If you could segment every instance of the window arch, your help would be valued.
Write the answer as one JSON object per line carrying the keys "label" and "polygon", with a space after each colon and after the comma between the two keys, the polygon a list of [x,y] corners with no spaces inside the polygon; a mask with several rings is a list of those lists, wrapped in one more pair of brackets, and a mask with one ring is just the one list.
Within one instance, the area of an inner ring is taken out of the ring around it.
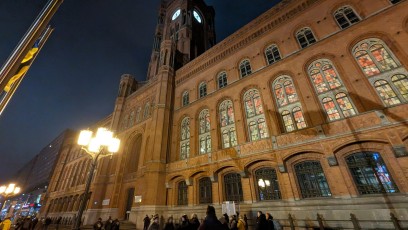
{"label": "window arch", "polygon": [[149,117],[150,115],[150,103],[148,103],[150,102],[146,103],[144,110],[143,119],[144,117],[144,119]]}
{"label": "window arch", "polygon": [[346,157],[346,161],[355,183],[360,194],[371,194],[392,193],[400,192],[399,191],[392,178],[381,156],[378,152],[359,152]]}
{"label": "window arch", "polygon": [[188,91],[184,91],[186,92],[183,92],[182,97],[182,106],[187,106],[189,103],[189,95]]}
{"label": "window arch", "polygon": [[211,131],[209,109],[205,109],[200,112],[199,119],[199,150],[200,154],[203,154],[211,152],[211,135],[210,131]]}
{"label": "window arch", "polygon": [[273,44],[269,46],[265,49],[265,55],[267,62],[269,65],[280,60],[281,58],[281,56],[278,48],[277,45]]}
{"label": "window arch", "polygon": [[180,159],[186,159],[189,157],[190,151],[190,121],[189,117],[187,117],[183,119],[181,123],[181,132],[180,151]]}
{"label": "window arch", "polygon": [[357,62],[369,81],[373,86],[385,106],[391,106],[408,102],[407,93],[408,86],[407,71],[400,63],[399,61],[391,51],[387,45],[381,40],[376,38],[371,38],[360,41],[353,48],[353,54]]}
{"label": "window arch", "polygon": [[336,21],[340,27],[342,29],[346,28],[360,21],[360,19],[353,9],[349,6],[343,6],[335,11],[334,16],[334,17]]}
{"label": "window arch", "polygon": [[222,142],[222,147],[224,148],[228,148],[233,147],[237,145],[237,139],[236,134],[234,113],[233,104],[231,100],[225,100],[220,104],[219,108],[220,126],[220,130]]}
{"label": "window arch", "polygon": [[185,181],[182,181],[178,183],[178,205],[188,205],[188,187]]}
{"label": "window arch", "polygon": [[331,196],[330,188],[329,187],[325,176],[322,168],[320,162],[316,161],[305,161],[295,165],[294,167],[300,189],[302,197],[304,198],[323,197],[327,197]]}
{"label": "window arch", "polygon": [[240,64],[239,66],[240,72],[241,79],[243,77],[245,77],[251,74],[252,72],[250,62],[247,58],[246,60],[243,60]]}
{"label": "window arch", "polygon": [[267,200],[277,200],[281,199],[281,195],[280,191],[277,177],[276,170],[272,168],[262,168],[255,171],[255,181],[256,185],[254,186],[258,188],[258,198],[260,201]]}
{"label": "window arch", "polygon": [[310,64],[308,69],[308,73],[310,77],[315,90],[322,105],[330,121],[332,121],[356,115],[357,113],[356,109],[348,95],[348,92],[346,88],[343,84],[337,71],[331,61],[327,59],[319,59]]}
{"label": "window arch", "polygon": [[247,121],[247,124],[249,132],[249,137],[250,141],[255,141],[261,139],[268,138],[269,136],[265,119],[264,112],[260,95],[258,90],[254,89],[249,89],[251,90],[246,91],[243,98]]}
{"label": "window arch", "polygon": [[201,82],[203,83],[200,83],[199,88],[199,98],[205,97],[207,94],[207,84],[205,82]]}
{"label": "window arch", "polygon": [[141,108],[140,106],[137,110],[136,117],[136,121],[137,123],[141,121]]}
{"label": "window arch", "polygon": [[217,81],[219,90],[220,89],[226,87],[228,83],[227,82],[227,76],[226,72],[220,72],[222,73],[218,74]]}
{"label": "window arch", "polygon": [[209,177],[205,177],[199,180],[199,203],[201,204],[212,203],[212,183],[210,178]]}
{"label": "window arch", "polygon": [[311,29],[307,27],[300,29],[296,34],[296,38],[298,42],[302,49],[316,42],[315,36],[314,35]]}
{"label": "window arch", "polygon": [[293,82],[290,76],[284,75],[279,77],[273,82],[272,86],[273,92],[278,108],[278,110],[281,115],[283,123],[285,127],[286,132],[294,131],[298,129],[302,129],[307,127],[304,117],[299,99]]}
{"label": "window arch", "polygon": [[229,173],[224,176],[225,199],[227,201],[233,201],[238,202],[243,201],[243,193],[240,174],[234,173]]}

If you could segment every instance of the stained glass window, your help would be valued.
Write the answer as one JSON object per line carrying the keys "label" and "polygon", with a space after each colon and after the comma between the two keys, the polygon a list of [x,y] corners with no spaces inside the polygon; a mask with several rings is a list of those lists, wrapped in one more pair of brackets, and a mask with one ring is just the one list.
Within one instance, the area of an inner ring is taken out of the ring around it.
{"label": "stained glass window", "polygon": [[211,180],[209,177],[205,177],[199,180],[199,203],[202,204],[212,203],[212,185]]}
{"label": "stained glass window", "polygon": [[249,60],[245,60],[241,62],[239,66],[240,72],[240,76],[243,77],[244,77],[251,74],[252,73],[251,66]]}
{"label": "stained glass window", "polygon": [[307,127],[302,111],[300,107],[294,107],[292,111],[294,119],[295,119],[297,129],[302,129]]}
{"label": "stained glass window", "polygon": [[392,76],[391,79],[396,88],[398,93],[407,101],[408,101],[408,80],[407,76],[400,74],[399,74]]}
{"label": "stained glass window", "polygon": [[223,72],[219,74],[218,77],[218,87],[219,89],[223,88],[227,86],[227,76],[226,72]]}
{"label": "stained glass window", "polygon": [[331,195],[330,189],[329,187],[322,168],[320,163],[316,161],[307,161],[296,164],[294,167],[297,178],[300,188],[301,194],[303,198],[324,197],[330,197]]}
{"label": "stained glass window", "polygon": [[227,148],[232,147],[237,145],[237,139],[235,129],[234,113],[232,101],[230,100],[226,100],[221,103],[219,107],[220,125],[221,128],[220,132],[222,135],[222,142],[223,148]]}
{"label": "stained glass window", "polygon": [[359,194],[372,194],[391,193],[395,193],[399,192],[399,191],[392,178],[381,156],[378,152],[361,152],[350,155],[346,158],[346,162],[356,184]]}
{"label": "stained glass window", "polygon": [[263,109],[262,102],[259,92],[255,89],[249,89],[244,95],[244,103],[246,112],[248,129],[249,129],[250,140],[253,141],[268,137],[268,133]]}
{"label": "stained glass window", "polygon": [[185,181],[182,181],[178,183],[178,205],[188,205],[188,187]]}
{"label": "stained glass window", "polygon": [[291,132],[295,130],[294,122],[292,117],[289,111],[285,110],[281,113],[285,128],[287,132]]}
{"label": "stained glass window", "polygon": [[400,99],[398,98],[396,94],[387,81],[383,80],[379,80],[374,83],[374,85],[376,90],[383,102],[388,106],[396,105],[401,103]]}
{"label": "stained glass window", "polygon": [[280,60],[281,58],[278,48],[276,45],[271,45],[265,49],[265,54],[268,64],[271,64],[275,62]]}
{"label": "stained glass window", "polygon": [[211,130],[210,123],[210,117],[209,110],[205,109],[200,112],[199,119],[199,130],[200,150],[200,154],[204,154],[210,152],[211,152],[211,139],[210,128]]}
{"label": "stained glass window", "polygon": [[183,119],[181,125],[181,132],[180,151],[180,159],[185,159],[189,157],[190,149],[190,127],[189,125],[190,121],[188,117],[187,117]]}
{"label": "stained glass window", "polygon": [[207,95],[207,87],[206,83],[202,82],[199,86],[199,98],[201,98]]}
{"label": "stained glass window", "polygon": [[356,113],[348,97],[345,93],[338,93],[336,96],[336,100],[344,117],[348,117],[356,115]]}
{"label": "stained glass window", "polygon": [[238,202],[243,201],[243,193],[241,181],[241,177],[239,174],[235,173],[231,173],[224,176],[225,199],[225,201],[233,201]]}
{"label": "stained glass window", "polygon": [[349,7],[348,5],[337,10],[334,14],[334,16],[337,22],[342,29],[346,28],[355,23],[360,21],[359,17],[357,15],[354,11],[354,10]]}
{"label": "stained glass window", "polygon": [[277,177],[276,170],[271,168],[262,168],[255,171],[255,181],[256,185],[254,186],[258,188],[258,198],[260,201],[267,200],[277,200],[281,199],[281,194],[279,186]]}
{"label": "stained glass window", "polygon": [[310,28],[303,28],[296,33],[296,37],[302,49],[316,42],[316,40]]}
{"label": "stained glass window", "polygon": [[182,99],[182,105],[185,106],[189,104],[189,94],[186,90],[183,94]]}
{"label": "stained glass window", "polygon": [[330,121],[336,120],[341,118],[337,108],[336,107],[335,103],[334,103],[332,98],[328,97],[324,98],[323,97],[322,102],[323,106],[327,114]]}

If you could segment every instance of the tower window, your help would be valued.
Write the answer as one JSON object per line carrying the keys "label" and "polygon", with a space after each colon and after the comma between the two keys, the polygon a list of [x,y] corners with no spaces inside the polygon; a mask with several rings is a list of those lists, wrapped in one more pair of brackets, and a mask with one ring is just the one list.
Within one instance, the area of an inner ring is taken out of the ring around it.
{"label": "tower window", "polygon": [[197,22],[201,23],[202,21],[201,17],[198,12],[194,10],[193,13],[194,18],[198,21]]}
{"label": "tower window", "polygon": [[226,85],[227,87],[227,76],[226,72],[223,72],[219,74],[218,77],[218,88],[220,89],[225,87]]}
{"label": "tower window", "polygon": [[178,18],[181,12],[181,10],[179,9],[175,11],[172,17],[172,20],[174,20]]}
{"label": "tower window", "polygon": [[207,94],[207,86],[205,82],[202,82],[199,86],[199,98],[205,97]]}
{"label": "tower window", "polygon": [[313,34],[313,33],[310,28],[303,28],[296,33],[296,37],[302,49],[316,42],[316,40]]}
{"label": "tower window", "polygon": [[359,22],[360,20],[356,13],[350,7],[346,6],[339,9],[334,13],[334,16],[337,22],[342,29],[346,28],[355,23]]}

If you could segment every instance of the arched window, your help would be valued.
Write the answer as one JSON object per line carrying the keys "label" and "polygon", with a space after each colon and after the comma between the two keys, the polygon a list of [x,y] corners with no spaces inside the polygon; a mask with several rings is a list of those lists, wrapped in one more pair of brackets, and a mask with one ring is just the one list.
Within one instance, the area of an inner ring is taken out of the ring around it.
{"label": "arched window", "polygon": [[143,119],[144,117],[144,119],[149,117],[150,115],[150,103],[148,103],[150,102],[146,103],[144,110]]}
{"label": "arched window", "polygon": [[237,145],[237,139],[236,135],[235,126],[234,114],[233,105],[231,100],[226,100],[221,103],[219,107],[220,127],[220,132],[222,136],[221,138],[222,140],[222,147],[224,148],[228,148],[233,147]]}
{"label": "arched window", "polygon": [[238,202],[243,201],[243,194],[240,174],[234,173],[230,173],[226,175],[225,174],[224,179],[225,197],[225,201],[233,201]]}
{"label": "arched window", "polygon": [[212,183],[210,178],[209,177],[205,177],[199,180],[199,203],[202,204],[212,203]]}
{"label": "arched window", "polygon": [[384,162],[379,153],[375,152],[361,152],[350,155],[346,158],[346,162],[356,184],[359,194],[373,194],[390,193],[394,193],[399,192],[398,188],[393,181]]}
{"label": "arched window", "polygon": [[210,124],[210,117],[209,110],[205,109],[200,112],[199,119],[199,142],[200,154],[203,154],[211,152],[211,138],[210,129],[211,131]]}
{"label": "arched window", "polygon": [[247,60],[243,60],[240,64],[239,66],[240,72],[240,76],[243,77],[244,77],[251,74],[252,73],[251,66],[249,60],[245,59]]}
{"label": "arched window", "polygon": [[330,121],[332,121],[356,115],[357,113],[355,107],[352,102],[348,95],[348,92],[346,88],[343,84],[337,71],[331,62],[327,59],[320,59],[315,61],[309,66],[308,71],[309,75],[314,86],[315,90]]}
{"label": "arched window", "polygon": [[182,106],[185,106],[189,104],[189,95],[188,91],[185,91],[182,95]]}
{"label": "arched window", "polygon": [[384,42],[382,40],[374,38],[370,38],[359,42],[353,49],[353,54],[365,75],[367,76],[370,83],[371,83],[386,107],[408,102],[407,93],[408,86],[407,71],[401,64]]}
{"label": "arched window", "polygon": [[302,49],[316,42],[315,36],[310,28],[303,28],[296,33],[296,37],[298,42]]}
{"label": "arched window", "polygon": [[221,72],[218,76],[217,78],[218,86],[219,89],[223,88],[227,86],[227,76],[226,72]]}
{"label": "arched window", "polygon": [[137,110],[136,117],[136,121],[137,123],[141,121],[141,108],[140,106]]}
{"label": "arched window", "polygon": [[278,49],[277,45],[274,44],[269,46],[265,49],[265,56],[268,64],[271,64],[275,62],[280,60],[281,58],[280,53]]}
{"label": "arched window", "polygon": [[130,151],[128,153],[127,163],[126,167],[126,171],[127,173],[131,173],[136,172],[138,168],[138,164],[141,150],[142,142],[142,135],[138,135],[132,139],[130,147]]}
{"label": "arched window", "polygon": [[199,88],[199,98],[205,97],[207,94],[207,84],[205,82],[201,82],[203,83],[200,83]]}
{"label": "arched window", "polygon": [[180,159],[186,159],[189,157],[190,151],[190,125],[189,127],[190,121],[188,117],[187,117],[185,118],[184,118],[181,124],[181,132],[180,151]]}
{"label": "arched window", "polygon": [[262,102],[259,92],[255,89],[249,89],[244,95],[244,104],[249,132],[250,141],[254,141],[265,138],[269,137],[263,109]]}
{"label": "arched window", "polygon": [[343,29],[348,27],[351,25],[360,21],[359,17],[357,15],[352,8],[348,6],[345,6],[340,8],[334,13],[334,17],[341,29],[342,28]]}
{"label": "arched window", "polygon": [[306,161],[296,164],[294,167],[300,188],[301,194],[303,198],[323,197],[327,197],[332,196],[326,179],[322,168],[320,162],[316,161]]}
{"label": "arched window", "polygon": [[272,87],[280,115],[281,113],[282,120],[284,124],[286,132],[290,132],[298,129],[302,129],[307,127],[301,107],[301,103],[300,102],[295,88],[292,79],[288,76],[284,75],[279,77],[273,82]]}
{"label": "arched window", "polygon": [[135,111],[134,110],[130,113],[129,122],[129,126],[128,124],[129,127],[133,126],[135,118]]}
{"label": "arched window", "polygon": [[188,187],[185,181],[182,181],[178,183],[178,205],[188,205]]}
{"label": "arched window", "polygon": [[255,171],[255,178],[256,186],[258,189],[258,198],[260,201],[267,200],[277,200],[281,199],[281,195],[280,191],[277,177],[276,172],[276,170],[271,168],[262,168]]}

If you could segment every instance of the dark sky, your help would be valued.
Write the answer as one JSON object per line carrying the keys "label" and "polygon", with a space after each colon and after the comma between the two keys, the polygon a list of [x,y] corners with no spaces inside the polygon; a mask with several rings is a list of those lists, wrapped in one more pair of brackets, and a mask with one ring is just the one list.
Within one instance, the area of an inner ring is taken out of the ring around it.
{"label": "dark sky", "polygon": [[[65,0],[50,23],[55,29],[41,51],[6,109],[0,117],[0,185],[9,178],[43,148],[67,128],[80,130],[112,113],[121,74],[130,73],[139,80],[145,80],[146,73],[152,46],[159,0]],[[0,0],[0,65],[4,63],[45,4],[48,0]],[[280,0],[206,0],[206,4],[214,6],[216,13],[215,18],[217,41],[220,41],[276,4]]]}

